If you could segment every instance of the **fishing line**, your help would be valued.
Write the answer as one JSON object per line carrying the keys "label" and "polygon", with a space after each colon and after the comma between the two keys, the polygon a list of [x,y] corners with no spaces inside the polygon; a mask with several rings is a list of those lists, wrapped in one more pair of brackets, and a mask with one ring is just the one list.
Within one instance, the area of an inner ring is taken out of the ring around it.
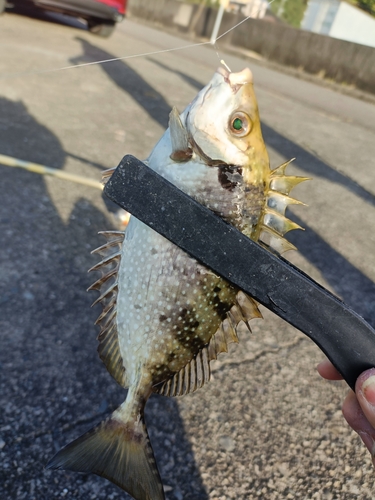
{"label": "fishing line", "polygon": [[[225,36],[242,24],[250,19],[252,16],[248,16],[238,23],[216,38],[213,43],[209,41],[184,45],[184,46],[148,52],[113,58],[67,66],[42,70],[36,70],[32,71],[11,73],[0,75],[0,79],[4,79],[13,78],[21,76],[39,75],[49,73],[68,70],[113,62],[126,60],[144,57],[182,50],[209,45],[213,46],[220,62],[222,58],[219,55],[216,45],[217,41]],[[269,5],[275,0],[272,0],[267,4]]]}
{"label": "fishing line", "polygon": [[120,57],[90,62],[73,65],[62,67],[43,70],[39,70],[24,72],[12,73],[1,76],[0,75],[0,79],[4,79],[9,77],[13,77],[29,75],[36,75],[55,72],[67,70],[89,66],[130,59],[150,56],[168,52],[176,51],[195,47],[210,44],[210,42],[202,42],[200,43],[187,45],[175,48],[165,49],[157,51],[148,52],[136,54]]}
{"label": "fishing line", "polygon": [[[224,37],[239,26],[247,21],[252,16],[248,16],[216,38],[213,43],[210,41],[184,45],[185,46],[171,48],[131,55],[84,63],[57,68],[11,73],[0,75],[0,79],[14,78],[20,76],[38,75],[55,72],[85,67],[119,61],[144,57],[193,48],[201,46],[211,45],[214,49],[219,60],[227,69],[230,73],[231,70],[219,54],[219,49],[216,42]],[[0,163],[5,166],[22,168],[39,174],[57,177],[62,179],[87,185],[101,189],[102,187],[98,181],[81,177],[74,174],[70,174],[60,170],[37,164],[32,162],[28,162],[8,156],[0,155]],[[271,0],[268,5],[275,1]]]}
{"label": "fishing line", "polygon": [[[231,72],[230,68],[228,66],[225,62],[219,55],[219,50],[216,44],[218,40],[225,36],[232,31],[251,18],[251,16],[247,16],[247,17],[238,23],[216,38],[214,42],[207,42],[210,43],[214,46],[216,54],[221,64],[226,67],[226,69],[230,72]],[[272,4],[275,0],[270,0],[267,4],[268,6]]]}

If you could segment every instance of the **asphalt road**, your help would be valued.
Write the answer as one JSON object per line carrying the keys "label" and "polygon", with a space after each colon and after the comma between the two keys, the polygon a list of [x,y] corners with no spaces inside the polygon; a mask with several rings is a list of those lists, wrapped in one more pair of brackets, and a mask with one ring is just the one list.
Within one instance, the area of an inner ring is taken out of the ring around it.
{"label": "asphalt road", "polygon": [[[0,165],[1,186],[0,221],[1,246],[0,265],[0,499],[48,500],[55,498],[82,500],[129,498],[121,490],[97,476],[43,470],[45,464],[58,448],[102,419],[124,399],[125,394],[105,370],[96,353],[96,310],[89,307],[95,296],[84,292],[93,279],[85,272],[97,261],[89,252],[103,242],[96,232],[116,227],[116,221],[104,203],[100,191],[84,186]],[[346,425],[339,410],[346,391],[345,384],[322,381],[314,369],[323,356],[311,341],[266,310],[264,321],[253,321],[253,332],[213,364],[213,380],[197,393],[176,400],[153,396],[146,409],[146,418],[168,500],[285,499],[373,499],[375,490],[374,473],[369,456],[356,435]],[[102,169],[115,166],[126,153],[145,159],[165,128],[172,104],[182,110],[212,75],[218,64],[217,54],[207,46],[52,72],[55,68],[184,46],[189,42],[127,20],[108,41],[89,34],[79,22],[55,17],[33,18],[8,13],[0,18],[0,153],[97,179]],[[245,60],[219,51],[233,71],[249,65],[253,71],[265,137],[273,168],[289,157],[297,157],[289,172],[314,178],[296,189],[296,193],[309,207],[295,207],[293,218],[307,230],[289,236],[300,250],[288,256],[292,262],[333,291],[375,326],[375,139],[375,106],[260,65],[253,59]]]}

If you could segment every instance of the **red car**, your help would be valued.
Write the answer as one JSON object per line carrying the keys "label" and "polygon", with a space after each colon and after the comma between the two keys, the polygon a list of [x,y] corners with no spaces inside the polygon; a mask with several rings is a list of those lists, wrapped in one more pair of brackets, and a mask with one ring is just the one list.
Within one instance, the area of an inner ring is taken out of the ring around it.
{"label": "red car", "polygon": [[[102,36],[107,37],[113,32],[116,23],[120,21],[125,17],[126,11],[127,0],[8,0],[9,4],[17,6],[24,6],[28,3],[45,10],[57,12],[85,19],[91,32],[95,33]],[[6,5],[6,0],[0,0],[0,13],[2,4]]]}

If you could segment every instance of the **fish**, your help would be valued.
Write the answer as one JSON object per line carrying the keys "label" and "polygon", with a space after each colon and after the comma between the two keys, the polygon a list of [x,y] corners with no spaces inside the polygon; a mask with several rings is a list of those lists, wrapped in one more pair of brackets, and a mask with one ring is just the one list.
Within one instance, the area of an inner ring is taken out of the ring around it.
{"label": "fish", "polygon": [[[89,289],[100,293],[94,304],[102,304],[102,311],[96,322],[100,326],[98,353],[109,372],[120,385],[128,390],[125,400],[106,420],[60,450],[47,464],[47,468],[94,473],[113,482],[137,500],[163,500],[165,495],[145,423],[144,412],[148,398],[154,393],[166,396],[181,396],[198,390],[210,380],[210,364],[220,353],[227,352],[229,343],[238,343],[239,329],[245,327],[250,334],[250,319],[262,317],[256,301],[197,261],[178,247],[131,215],[126,231],[103,231],[106,242],[94,251],[102,258],[90,271],[101,272],[100,276]],[[302,203],[290,196],[290,190],[307,178],[285,175],[289,160],[272,171],[263,137],[251,70],[246,68],[237,73],[221,66],[209,82],[180,115],[175,107],[170,113],[169,126],[146,160],[146,164],[197,201],[210,209],[250,238],[278,255],[295,247],[283,237],[287,232],[300,227],[284,215],[288,205]],[[110,169],[103,175],[107,180],[115,169]]]}

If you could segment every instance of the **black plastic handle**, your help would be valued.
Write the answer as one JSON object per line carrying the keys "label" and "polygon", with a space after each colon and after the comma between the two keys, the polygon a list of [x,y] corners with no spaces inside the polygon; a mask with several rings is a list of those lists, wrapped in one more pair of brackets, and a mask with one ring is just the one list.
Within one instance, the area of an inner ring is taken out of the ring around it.
{"label": "black plastic handle", "polygon": [[317,344],[343,376],[350,387],[354,388],[357,377],[366,369],[375,366],[375,330],[362,318],[337,298],[305,274],[285,260],[272,254],[191,198],[133,156],[126,155],[103,190],[110,199],[190,254],[205,265],[253,297],[269,309],[308,336]]}

